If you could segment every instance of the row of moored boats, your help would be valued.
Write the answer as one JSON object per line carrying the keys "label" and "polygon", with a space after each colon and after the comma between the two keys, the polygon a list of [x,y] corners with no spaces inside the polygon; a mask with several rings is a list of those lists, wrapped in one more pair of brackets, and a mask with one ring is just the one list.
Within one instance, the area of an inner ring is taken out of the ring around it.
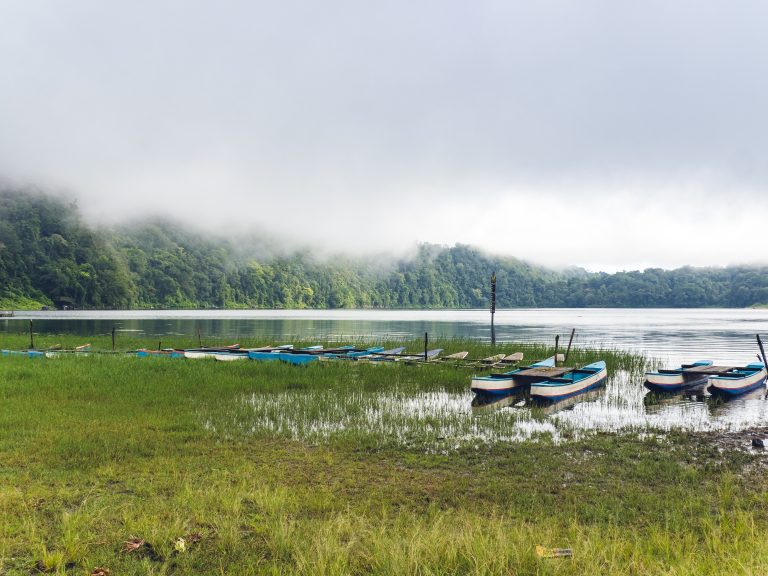
{"label": "row of moored boats", "polygon": [[[471,382],[471,390],[477,394],[488,397],[501,397],[524,392],[534,399],[549,401],[558,401],[578,395],[601,386],[607,378],[607,370],[605,361],[598,361],[579,368],[560,367],[556,366],[556,357],[551,357],[539,362],[505,372],[474,376]],[[751,363],[744,366],[719,366],[708,360],[702,360],[671,369],[662,369],[645,373],[645,386],[656,392],[674,393],[694,388],[708,388],[709,393],[730,396],[739,395],[764,386],[768,373],[764,362]]]}
{"label": "row of moored boats", "polygon": [[472,377],[471,390],[477,394],[487,396],[505,396],[525,391],[533,398],[546,401],[558,401],[578,395],[601,386],[605,381],[608,375],[606,363],[601,360],[578,368],[560,367],[556,366],[557,355],[524,367],[519,367],[506,372]]}
{"label": "row of moored boats", "polygon": [[663,369],[646,373],[645,386],[654,391],[666,393],[674,393],[696,388],[708,388],[710,393],[734,396],[754,390],[764,385],[768,374],[765,363],[757,362],[741,366],[714,365],[712,361],[706,360],[701,360],[688,364],[684,364],[677,368],[669,369]]}

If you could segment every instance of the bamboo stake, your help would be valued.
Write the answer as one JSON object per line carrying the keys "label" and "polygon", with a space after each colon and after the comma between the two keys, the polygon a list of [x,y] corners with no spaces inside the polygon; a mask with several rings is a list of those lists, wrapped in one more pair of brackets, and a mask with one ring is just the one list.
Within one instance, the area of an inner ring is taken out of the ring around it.
{"label": "bamboo stake", "polygon": [[573,340],[575,332],[575,328],[573,328],[570,337],[565,355],[564,362],[565,365],[567,365],[568,359],[569,354]]}

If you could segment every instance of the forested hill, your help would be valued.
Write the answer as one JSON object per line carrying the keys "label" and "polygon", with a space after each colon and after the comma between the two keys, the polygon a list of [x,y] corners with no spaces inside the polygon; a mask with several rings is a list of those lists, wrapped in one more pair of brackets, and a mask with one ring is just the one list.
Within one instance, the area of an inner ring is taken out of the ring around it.
{"label": "forested hill", "polygon": [[445,247],[421,244],[414,256],[406,259],[357,258],[345,257],[316,260],[311,255],[299,252],[265,257],[263,251],[222,239],[211,239],[171,223],[153,222],[137,226],[100,230],[83,223],[75,205],[50,196],[5,190],[0,192],[0,309],[11,308],[72,305],[78,308],[342,308],[365,307],[388,308],[479,308],[488,306],[490,274],[497,271],[498,307],[741,307],[768,303],[768,267],[685,268],[669,271],[658,269],[613,274],[589,273],[579,269],[559,272],[532,265],[513,258],[493,257],[467,246]]}

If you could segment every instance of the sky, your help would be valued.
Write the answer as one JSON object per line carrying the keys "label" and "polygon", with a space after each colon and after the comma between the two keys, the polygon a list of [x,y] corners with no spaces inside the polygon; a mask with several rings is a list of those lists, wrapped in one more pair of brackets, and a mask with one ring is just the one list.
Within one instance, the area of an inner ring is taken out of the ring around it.
{"label": "sky", "polygon": [[38,187],[73,197],[90,221],[106,224],[161,214],[228,236],[254,232],[321,251],[363,253],[408,251],[418,242],[463,243],[553,267],[572,265],[605,271],[768,262],[764,240],[768,214],[768,40],[768,3],[760,1],[656,0],[547,0],[299,1],[87,0],[3,0],[0,4],[0,178],[5,185]]}

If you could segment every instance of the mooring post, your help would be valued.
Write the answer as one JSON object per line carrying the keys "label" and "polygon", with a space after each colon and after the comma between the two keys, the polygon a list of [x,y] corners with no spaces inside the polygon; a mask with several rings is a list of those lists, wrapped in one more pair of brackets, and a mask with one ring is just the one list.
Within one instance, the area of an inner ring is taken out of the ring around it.
{"label": "mooring post", "polygon": [[554,361],[554,366],[557,366],[557,359],[559,343],[559,338],[560,338],[559,334],[555,336],[555,340]]}
{"label": "mooring post", "polygon": [[762,361],[764,365],[768,368],[768,363],[766,360],[766,356],[762,341],[759,334],[756,335],[758,345],[761,353],[762,355]]}
{"label": "mooring post", "polygon": [[29,319],[29,325],[30,345],[30,349],[34,349],[35,348],[34,344],[33,327],[33,320]]}
{"label": "mooring post", "polygon": [[425,332],[424,343],[424,361],[426,362],[428,359],[428,332]]}
{"label": "mooring post", "polygon": [[158,346],[158,351],[162,350],[162,343],[163,342],[159,341]]}
{"label": "mooring post", "polygon": [[495,347],[496,341],[495,334],[495,330],[494,317],[496,309],[496,275],[495,270],[491,277],[491,340],[492,348]]}
{"label": "mooring post", "polygon": [[112,345],[112,350],[114,353],[116,346],[116,328],[113,326],[111,333]]}
{"label": "mooring post", "polygon": [[202,348],[201,331],[199,327],[197,329],[197,334],[198,338],[199,348]]}
{"label": "mooring post", "polygon": [[570,336],[569,341],[565,355],[564,360],[564,364],[567,365],[568,358],[575,332],[575,328],[573,328]]}

